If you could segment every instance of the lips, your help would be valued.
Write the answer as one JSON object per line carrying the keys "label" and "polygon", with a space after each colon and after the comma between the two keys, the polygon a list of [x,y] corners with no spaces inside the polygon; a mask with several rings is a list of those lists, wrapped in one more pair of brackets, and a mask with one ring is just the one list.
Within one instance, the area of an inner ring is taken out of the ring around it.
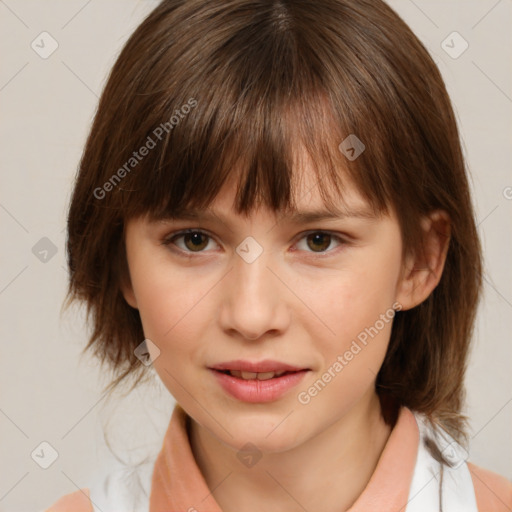
{"label": "lips", "polygon": [[267,402],[276,400],[301,381],[310,368],[302,368],[277,361],[267,360],[256,362],[237,360],[218,364],[209,368],[213,373],[223,389],[236,399],[247,402]]}
{"label": "lips", "polygon": [[220,371],[234,371],[260,373],[271,372],[277,373],[301,371],[302,370],[307,370],[308,368],[294,366],[274,360],[264,360],[259,362],[255,362],[244,360],[234,360],[232,361],[224,362],[211,367],[212,369]]}
{"label": "lips", "polygon": [[253,379],[262,380],[267,380],[275,377],[279,377],[287,372],[283,371],[277,372],[272,371],[268,372],[254,372],[235,370],[224,370],[223,373],[246,380],[255,380]]}

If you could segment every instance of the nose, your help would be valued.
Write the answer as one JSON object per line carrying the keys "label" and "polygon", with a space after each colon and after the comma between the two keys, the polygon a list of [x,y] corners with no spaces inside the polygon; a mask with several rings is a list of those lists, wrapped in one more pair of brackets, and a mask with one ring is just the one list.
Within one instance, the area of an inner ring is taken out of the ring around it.
{"label": "nose", "polygon": [[290,319],[285,286],[276,271],[271,267],[277,267],[264,249],[263,251],[254,261],[250,262],[235,252],[233,259],[233,267],[226,277],[226,284],[221,302],[220,320],[221,326],[225,331],[242,339],[252,341],[267,337],[276,337],[287,329]]}

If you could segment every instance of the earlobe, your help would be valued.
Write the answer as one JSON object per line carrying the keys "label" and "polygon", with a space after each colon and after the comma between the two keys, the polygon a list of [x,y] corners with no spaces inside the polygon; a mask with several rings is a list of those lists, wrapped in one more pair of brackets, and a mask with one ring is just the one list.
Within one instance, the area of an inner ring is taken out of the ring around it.
{"label": "earlobe", "polygon": [[450,238],[450,220],[448,214],[442,210],[435,210],[421,220],[421,224],[423,235],[421,248],[413,254],[409,254],[405,261],[401,278],[397,290],[397,301],[401,303],[403,310],[411,309],[426,300],[438,284],[441,278],[448,250]]}

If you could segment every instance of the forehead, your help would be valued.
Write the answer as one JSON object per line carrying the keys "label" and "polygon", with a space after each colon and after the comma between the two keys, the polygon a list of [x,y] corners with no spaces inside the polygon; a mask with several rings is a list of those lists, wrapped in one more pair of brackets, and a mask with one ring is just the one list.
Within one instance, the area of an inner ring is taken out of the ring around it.
{"label": "forehead", "polygon": [[[279,212],[283,215],[292,216],[304,211],[322,211],[331,213],[332,215],[341,216],[372,210],[371,206],[363,197],[346,175],[343,180],[342,194],[336,194],[332,191],[328,201],[323,197],[317,183],[318,179],[314,173],[308,168],[299,173],[301,178],[295,185],[292,192],[293,198],[292,204]],[[215,207],[225,209],[229,208],[234,197],[234,186],[221,191],[215,202]]]}
{"label": "forehead", "polygon": [[201,208],[190,207],[181,209],[168,218],[194,220],[218,220],[224,223],[231,218],[238,216],[251,217],[257,216],[261,213],[271,215],[275,213],[280,219],[293,223],[299,224],[331,219],[350,218],[374,219],[381,216],[364,198],[348,175],[342,171],[342,194],[334,194],[327,199],[322,197],[318,183],[319,178],[308,164],[308,159],[304,158],[300,169],[296,170],[294,174],[296,179],[293,189],[293,199],[292,204],[285,208],[272,212],[256,203],[249,213],[241,214],[237,213],[234,207],[238,184],[233,175],[220,190],[218,194],[208,206]]}

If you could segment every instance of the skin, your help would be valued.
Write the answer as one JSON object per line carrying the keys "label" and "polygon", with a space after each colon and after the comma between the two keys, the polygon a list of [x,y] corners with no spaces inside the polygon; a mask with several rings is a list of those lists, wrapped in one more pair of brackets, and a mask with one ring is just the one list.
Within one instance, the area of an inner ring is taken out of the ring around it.
{"label": "skin", "polygon": [[[376,376],[386,354],[392,323],[388,323],[308,404],[299,403],[297,394],[308,389],[350,346],[357,335],[398,302],[404,311],[426,300],[439,281],[445,261],[449,231],[449,217],[440,210],[423,219],[424,251],[402,261],[402,239],[395,214],[373,219],[349,218],[296,225],[262,208],[245,218],[232,213],[234,190],[232,182],[222,190],[210,208],[228,219],[229,225],[208,221],[148,222],[144,216],[127,222],[125,236],[130,281],[122,284],[126,301],[139,311],[146,337],[159,347],[160,355],[150,349],[154,367],[164,384],[192,419],[189,436],[196,461],[223,512],[322,510],[326,512],[345,511],[356,501],[371,477],[391,431],[382,419],[379,401],[374,389]],[[206,367],[234,359],[260,360],[273,359],[310,369],[301,383],[276,401],[268,403],[243,403],[226,394]],[[307,167],[299,196],[299,211],[323,206]],[[207,231],[199,251],[182,236],[169,245],[161,244],[173,234],[188,227]],[[253,263],[247,263],[235,250],[248,235],[253,237],[264,251]],[[262,457],[253,467],[246,467],[237,457],[238,450],[248,442],[258,447]],[[345,200],[352,209],[368,207],[354,187],[345,190]],[[320,230],[346,238],[345,244],[333,237],[320,242],[308,241],[307,234]]]}

